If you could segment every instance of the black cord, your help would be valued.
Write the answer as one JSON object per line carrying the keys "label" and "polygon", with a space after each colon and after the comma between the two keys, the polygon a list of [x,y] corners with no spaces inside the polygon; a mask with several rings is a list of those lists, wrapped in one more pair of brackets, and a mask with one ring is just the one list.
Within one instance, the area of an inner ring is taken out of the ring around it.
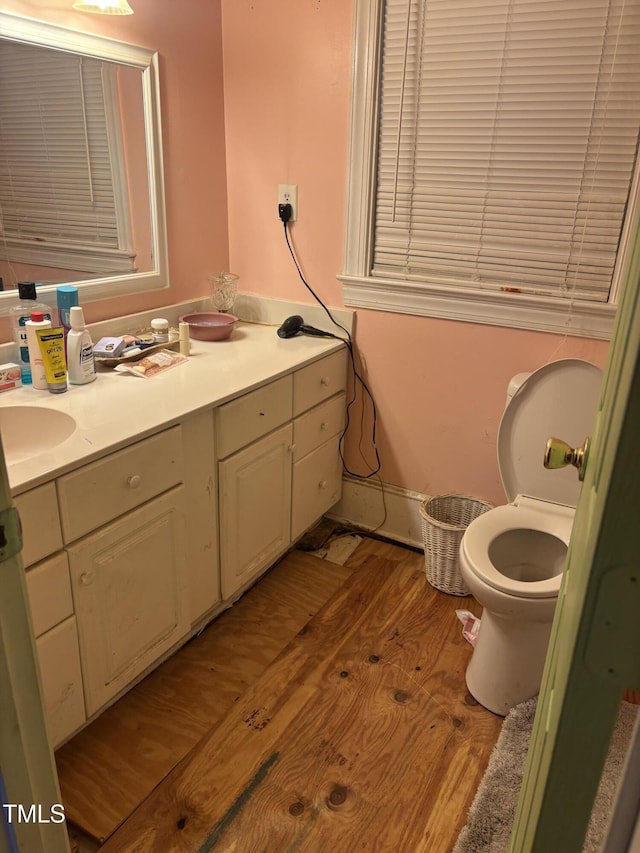
{"label": "black cord", "polygon": [[[288,219],[284,219],[283,224],[286,243],[300,278],[305,286],[314,298],[324,310],[333,324],[344,332],[346,336],[346,340],[340,336],[327,333],[332,337],[345,343],[350,356],[353,375],[353,394],[346,407],[346,424],[339,441],[339,452],[343,467],[348,475],[361,479],[368,479],[374,476],[380,471],[381,462],[376,442],[377,408],[372,394],[365,381],[358,371],[356,366],[353,341],[350,332],[335,319],[328,308],[305,279],[289,239],[288,228]],[[372,445],[376,460],[375,468],[368,474],[362,474],[351,471],[345,461],[343,449],[344,441],[350,425],[350,410],[357,398],[357,381],[370,400],[372,411]]]}

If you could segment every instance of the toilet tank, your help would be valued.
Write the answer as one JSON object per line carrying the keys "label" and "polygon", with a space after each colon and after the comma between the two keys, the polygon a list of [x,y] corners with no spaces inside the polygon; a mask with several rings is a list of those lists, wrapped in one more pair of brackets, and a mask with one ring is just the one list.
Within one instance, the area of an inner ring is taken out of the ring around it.
{"label": "toilet tank", "polygon": [[512,398],[532,373],[528,372],[522,372],[513,376],[510,380],[508,385],[506,402],[505,407],[508,406]]}

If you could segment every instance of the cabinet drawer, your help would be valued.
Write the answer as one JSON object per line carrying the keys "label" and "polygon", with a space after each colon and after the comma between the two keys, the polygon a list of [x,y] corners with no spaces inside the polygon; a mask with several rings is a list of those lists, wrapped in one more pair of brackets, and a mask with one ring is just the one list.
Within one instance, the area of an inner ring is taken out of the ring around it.
{"label": "cabinet drawer", "polygon": [[61,478],[58,482],[58,492],[64,542],[69,543],[167,490],[183,480],[183,467],[181,429],[177,426],[144,440]]}
{"label": "cabinet drawer", "polygon": [[14,503],[19,512],[22,529],[23,542],[22,555],[23,564],[26,568],[62,548],[62,537],[58,511],[55,484],[51,482],[15,497]]}
{"label": "cabinet drawer", "polygon": [[342,432],[344,426],[346,394],[342,393],[334,397],[294,420],[294,447],[293,456],[294,462],[299,460],[333,436]]}
{"label": "cabinet drawer", "polygon": [[216,430],[218,458],[221,459],[270,432],[290,419],[292,415],[292,376],[286,376],[219,407],[216,411]]}
{"label": "cabinet drawer", "polygon": [[39,637],[47,631],[73,614],[73,605],[67,556],[65,552],[61,552],[54,556],[41,562],[26,573],[26,583],[35,637]]}
{"label": "cabinet drawer", "polygon": [[44,704],[50,741],[54,748],[66,739],[84,723],[86,718],[85,713],[79,652],[75,617],[70,617],[37,639],[36,646],[39,662]]}
{"label": "cabinet drawer", "polygon": [[331,396],[346,388],[346,348],[297,371],[294,375],[293,398],[294,416],[301,414]]}
{"label": "cabinet drawer", "polygon": [[338,452],[339,436],[334,437],[293,466],[291,537],[292,541],[296,540],[319,520],[324,513],[340,499],[342,482],[342,467]]}

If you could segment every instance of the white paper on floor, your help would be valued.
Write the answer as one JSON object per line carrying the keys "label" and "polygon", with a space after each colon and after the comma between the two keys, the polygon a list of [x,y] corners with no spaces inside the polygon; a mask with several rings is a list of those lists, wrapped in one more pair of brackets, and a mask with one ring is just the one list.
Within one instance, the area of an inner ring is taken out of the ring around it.
{"label": "white paper on floor", "polygon": [[457,610],[455,611],[457,618],[463,623],[463,637],[473,646],[475,646],[480,625],[480,619],[470,612],[465,610]]}

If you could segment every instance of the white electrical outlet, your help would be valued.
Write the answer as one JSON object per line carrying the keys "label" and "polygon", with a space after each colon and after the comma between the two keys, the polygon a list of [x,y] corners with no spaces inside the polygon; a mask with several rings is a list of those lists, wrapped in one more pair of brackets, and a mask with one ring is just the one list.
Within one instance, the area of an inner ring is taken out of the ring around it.
{"label": "white electrical outlet", "polygon": [[292,212],[289,221],[292,222],[297,219],[298,203],[298,185],[288,185],[280,184],[278,187],[278,204],[291,204]]}

